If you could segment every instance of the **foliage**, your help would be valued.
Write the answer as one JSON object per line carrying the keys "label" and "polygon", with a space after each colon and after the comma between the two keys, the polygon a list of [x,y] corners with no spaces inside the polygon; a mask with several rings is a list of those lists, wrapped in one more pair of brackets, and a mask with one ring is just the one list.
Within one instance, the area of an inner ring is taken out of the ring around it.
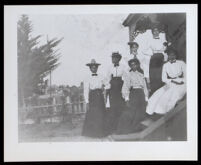
{"label": "foliage", "polygon": [[33,30],[33,26],[27,15],[22,15],[18,22],[17,31],[17,43],[18,49],[17,53],[18,59],[18,80],[19,98],[21,102],[24,97],[32,96],[32,93],[38,93],[38,85],[43,82],[43,78],[47,76],[48,74],[59,66],[59,62],[58,62],[60,55],[56,49],[55,51],[55,47],[63,40],[61,39],[54,38],[50,40],[47,39],[47,43],[43,45],[39,46],[39,41],[37,41],[41,38],[41,34],[33,38],[31,34]]}

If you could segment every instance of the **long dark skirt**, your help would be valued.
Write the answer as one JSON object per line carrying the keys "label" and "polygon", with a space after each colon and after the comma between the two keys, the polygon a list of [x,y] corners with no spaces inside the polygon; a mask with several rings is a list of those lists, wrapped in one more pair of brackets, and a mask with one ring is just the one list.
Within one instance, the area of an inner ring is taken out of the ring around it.
{"label": "long dark skirt", "polygon": [[105,111],[105,107],[103,94],[101,89],[97,89],[95,90],[91,90],[89,93],[89,108],[86,113],[85,121],[84,122],[82,134],[83,136],[94,137],[103,137],[105,133],[104,132],[104,125]]}
{"label": "long dark skirt", "polygon": [[153,54],[153,55],[150,60],[150,67],[149,71],[150,79],[150,85],[151,91],[150,95],[151,95],[158,89],[164,85],[164,83],[162,81],[162,69],[164,61],[164,57],[162,53],[157,53]]}
{"label": "long dark skirt", "polygon": [[108,111],[106,121],[106,126],[105,131],[106,129],[106,134],[112,134],[117,129],[117,125],[122,112],[124,111],[125,106],[125,102],[122,96],[121,92],[123,84],[123,80],[119,77],[114,77],[113,79],[112,77],[111,83],[110,81],[111,87],[109,93],[110,109]]}
{"label": "long dark skirt", "polygon": [[129,99],[129,103],[130,107],[127,108],[122,114],[119,120],[118,126],[117,129],[116,134],[127,134],[140,131],[141,128],[143,128],[140,122],[146,117],[146,106],[145,97],[143,89],[132,89],[130,92]]}

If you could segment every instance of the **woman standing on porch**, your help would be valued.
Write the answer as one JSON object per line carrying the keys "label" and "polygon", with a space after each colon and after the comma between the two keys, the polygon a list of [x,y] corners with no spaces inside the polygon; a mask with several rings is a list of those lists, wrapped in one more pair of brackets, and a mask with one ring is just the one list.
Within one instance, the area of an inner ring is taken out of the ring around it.
{"label": "woman standing on porch", "polygon": [[146,116],[146,101],[148,98],[148,92],[145,80],[144,75],[138,71],[139,69],[140,64],[139,59],[135,58],[130,60],[129,61],[130,70],[129,72],[126,80],[124,83],[122,90],[122,94],[126,101],[126,105],[127,107],[123,113],[122,114],[119,120],[117,129],[116,134],[127,134],[135,132],[140,131],[141,128],[143,128],[141,124],[140,123]]}
{"label": "woman standing on porch", "polygon": [[167,42],[166,40],[165,33],[161,33],[160,30],[159,24],[153,24],[152,29],[152,34],[153,36],[151,40],[150,41],[150,47],[153,53],[150,60],[149,68],[150,86],[151,91],[150,93],[151,95],[158,89],[164,85],[164,84],[162,81],[162,69],[164,62],[165,61],[167,60],[167,56],[164,52],[166,49]]}

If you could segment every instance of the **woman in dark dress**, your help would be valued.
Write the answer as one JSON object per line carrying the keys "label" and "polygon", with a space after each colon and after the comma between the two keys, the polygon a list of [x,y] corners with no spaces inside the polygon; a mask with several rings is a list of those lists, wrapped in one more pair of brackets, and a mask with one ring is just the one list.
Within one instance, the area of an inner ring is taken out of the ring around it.
{"label": "woman in dark dress", "polygon": [[112,65],[110,65],[108,69],[106,81],[105,86],[107,92],[106,97],[109,97],[110,108],[109,108],[106,119],[106,124],[105,128],[107,136],[108,135],[114,133],[117,127],[117,125],[119,118],[124,110],[125,104],[125,102],[122,96],[122,94],[121,92],[125,77],[126,77],[126,68],[120,61],[122,57],[118,52],[113,52],[112,55]]}
{"label": "woman in dark dress", "polygon": [[167,42],[166,38],[165,33],[161,33],[159,29],[159,24],[154,24],[152,28],[152,32],[153,36],[152,40],[150,42],[151,45],[150,46],[153,53],[153,55],[151,56],[149,68],[150,82],[151,95],[158,89],[164,85],[164,84],[162,81],[162,68],[165,60],[166,62],[167,58],[167,55],[163,52],[166,50],[167,46]]}
{"label": "woman in dark dress", "polygon": [[140,64],[139,60],[137,58],[129,60],[130,72],[129,72],[126,80],[124,83],[122,90],[122,94],[126,101],[126,104],[127,108],[122,114],[119,120],[119,122],[117,128],[116,134],[127,134],[132,133],[138,131],[142,128],[143,128],[141,124],[140,123],[146,116],[146,100],[148,100],[148,92],[145,80],[143,74],[138,71]]}
{"label": "woman in dark dress", "polygon": [[103,77],[99,74],[97,74],[98,66],[101,64],[95,63],[97,62],[93,59],[91,62],[86,65],[89,66],[91,73],[87,79],[84,83],[84,90],[85,100],[87,104],[87,110],[85,119],[83,127],[82,135],[84,136],[93,137],[103,137],[104,135],[104,127],[105,109],[105,105],[103,91]]}

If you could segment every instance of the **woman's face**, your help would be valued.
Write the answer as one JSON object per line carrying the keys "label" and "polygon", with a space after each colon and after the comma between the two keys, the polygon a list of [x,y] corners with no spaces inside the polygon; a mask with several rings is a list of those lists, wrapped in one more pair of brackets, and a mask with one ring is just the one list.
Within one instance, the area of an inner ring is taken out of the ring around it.
{"label": "woman's face", "polygon": [[112,63],[115,64],[119,63],[120,59],[121,58],[113,56],[112,59]]}
{"label": "woman's face", "polygon": [[173,52],[168,55],[168,60],[171,62],[176,60],[176,57],[175,52],[174,54]]}
{"label": "woman's face", "polygon": [[131,52],[132,54],[136,54],[138,49],[138,46],[135,44],[131,46]]}
{"label": "woman's face", "polygon": [[98,66],[94,65],[93,64],[90,68],[90,69],[92,73],[96,73],[98,69]]}
{"label": "woman's face", "polygon": [[159,33],[160,33],[158,28],[154,28],[152,31],[154,39],[155,38],[159,37]]}
{"label": "woman's face", "polygon": [[136,71],[138,67],[138,64],[136,62],[132,62],[130,65],[130,68],[134,71]]}

